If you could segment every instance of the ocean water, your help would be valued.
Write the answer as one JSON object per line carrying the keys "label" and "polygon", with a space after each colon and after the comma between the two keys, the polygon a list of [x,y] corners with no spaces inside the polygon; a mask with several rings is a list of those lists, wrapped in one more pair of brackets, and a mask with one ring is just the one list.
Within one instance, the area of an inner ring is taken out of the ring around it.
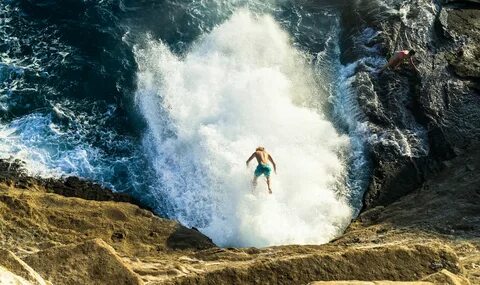
{"label": "ocean water", "polygon": [[[324,243],[340,235],[361,207],[361,198],[368,182],[369,171],[366,144],[372,137],[351,85],[354,66],[340,64],[339,36],[341,29],[339,17],[345,1],[213,1],[50,1],[40,4],[30,1],[12,1],[0,2],[0,35],[5,41],[0,47],[0,158],[16,157],[25,161],[27,170],[33,175],[48,177],[80,176],[134,196],[161,216],[177,220],[189,227],[196,227],[222,246],[258,246]],[[245,161],[258,145],[265,146],[278,163],[278,174],[273,176],[273,195],[268,195],[264,180],[253,190],[250,183],[255,165],[245,168]],[[381,60],[373,56],[370,60],[380,66]]]}

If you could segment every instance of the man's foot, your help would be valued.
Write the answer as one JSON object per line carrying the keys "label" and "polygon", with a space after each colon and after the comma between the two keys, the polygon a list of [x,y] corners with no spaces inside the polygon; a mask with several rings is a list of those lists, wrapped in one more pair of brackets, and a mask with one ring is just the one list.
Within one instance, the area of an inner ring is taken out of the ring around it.
{"label": "man's foot", "polygon": [[271,189],[268,189],[270,195],[271,194],[273,193]]}

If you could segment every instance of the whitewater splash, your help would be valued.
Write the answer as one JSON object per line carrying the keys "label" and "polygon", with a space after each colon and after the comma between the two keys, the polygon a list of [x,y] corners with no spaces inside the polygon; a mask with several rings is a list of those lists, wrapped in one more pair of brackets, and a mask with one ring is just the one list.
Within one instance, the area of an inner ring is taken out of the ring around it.
{"label": "whitewater splash", "polygon": [[[255,16],[244,10],[234,13],[230,19],[197,41],[184,56],[175,56],[163,42],[148,39],[146,44],[134,49],[139,67],[136,100],[149,128],[143,143],[149,151],[159,181],[155,195],[169,203],[162,211],[183,223],[200,229],[221,246],[260,246],[290,244],[324,243],[341,233],[352,217],[352,211],[345,199],[338,193],[345,177],[346,167],[339,154],[349,148],[349,137],[339,135],[322,113],[323,103],[328,94],[319,94],[313,70],[305,61],[301,53],[292,46],[288,36],[270,16]],[[273,195],[269,196],[262,180],[253,195],[250,184],[254,168],[245,169],[245,161],[258,145],[264,145],[278,163],[278,175],[273,177]]]}
{"label": "whitewater splash", "polygon": [[[100,128],[102,122],[110,117],[115,110],[113,105],[107,113],[90,115],[77,111],[75,112],[68,108],[68,103],[54,105],[54,114],[33,113],[14,120],[7,124],[0,124],[0,159],[18,159],[24,162],[23,168],[29,175],[47,178],[59,178],[67,176],[77,176],[94,181],[119,192],[134,191],[141,188],[148,180],[148,172],[142,163],[143,156],[129,137],[119,135],[106,128]],[[98,136],[99,140],[111,147],[118,154],[109,154],[99,147],[89,143],[88,135],[94,132]],[[137,175],[124,175],[137,172],[137,169],[144,169],[144,173]],[[59,119],[69,122],[69,127],[63,126],[59,123]],[[124,154],[122,150],[130,150],[133,155]]]}

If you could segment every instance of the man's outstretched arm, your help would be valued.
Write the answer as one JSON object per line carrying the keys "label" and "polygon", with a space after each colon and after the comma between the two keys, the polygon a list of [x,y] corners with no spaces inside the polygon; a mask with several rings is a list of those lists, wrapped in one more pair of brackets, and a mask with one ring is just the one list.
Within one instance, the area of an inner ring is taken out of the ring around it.
{"label": "man's outstretched arm", "polygon": [[246,164],[248,168],[248,166],[249,162],[255,157],[255,153],[254,153],[247,159]]}
{"label": "man's outstretched arm", "polygon": [[271,155],[270,154],[268,158],[269,160],[272,164],[274,168],[275,173],[277,173],[276,165]]}

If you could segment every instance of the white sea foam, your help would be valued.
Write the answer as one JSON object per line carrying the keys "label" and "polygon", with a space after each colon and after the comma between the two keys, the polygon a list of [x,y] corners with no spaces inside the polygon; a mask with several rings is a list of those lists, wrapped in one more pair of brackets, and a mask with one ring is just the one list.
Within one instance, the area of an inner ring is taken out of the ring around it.
{"label": "white sea foam", "polygon": [[81,145],[69,147],[66,142],[62,133],[55,124],[52,123],[50,116],[45,116],[41,114],[32,114],[15,120],[7,125],[0,125],[0,139],[2,142],[0,145],[0,158],[7,158],[11,157],[21,160],[26,163],[25,167],[29,174],[45,177],[59,177],[66,173],[73,174],[82,174],[87,177],[92,172],[93,168],[90,162],[98,155],[98,150]]}
{"label": "white sea foam", "polygon": [[[300,52],[293,47],[287,35],[270,16],[255,17],[244,10],[235,13],[230,19],[199,39],[184,56],[176,56],[161,42],[150,39],[135,51],[139,68],[136,101],[149,126],[144,142],[145,146],[152,151],[150,155],[158,176],[157,194],[169,202],[170,216],[189,226],[196,226],[221,245],[260,246],[297,243],[301,244],[326,242],[340,233],[351,219],[352,211],[346,201],[337,195],[338,182],[344,178],[346,167],[338,154],[350,146],[348,137],[339,135],[322,113],[322,105],[328,94],[320,94],[315,83],[313,71],[304,61]],[[250,183],[254,168],[245,169],[245,161],[257,145],[264,145],[278,163],[278,175],[273,176],[273,195],[268,195],[263,180],[252,195]]]}
{"label": "white sea foam", "polygon": [[[89,118],[82,113],[75,113],[58,103],[53,109],[57,117],[70,120],[77,126],[70,128],[66,128],[52,120],[52,116],[39,113],[30,114],[14,120],[7,124],[0,124],[0,159],[19,159],[25,163],[23,167],[29,175],[47,177],[77,176],[93,180],[111,188],[122,191],[126,188],[132,191],[140,184],[144,183],[146,179],[135,175],[140,166],[142,158],[137,155],[131,157],[111,155],[106,154],[102,149],[89,143],[87,136],[94,131],[86,128],[95,126],[89,122],[94,120],[98,123],[102,118],[97,114]],[[104,143],[114,146],[118,149],[132,148],[132,143],[128,138],[120,136],[108,130],[96,133]],[[119,181],[119,172],[128,173],[130,177],[122,177],[123,181]]]}

